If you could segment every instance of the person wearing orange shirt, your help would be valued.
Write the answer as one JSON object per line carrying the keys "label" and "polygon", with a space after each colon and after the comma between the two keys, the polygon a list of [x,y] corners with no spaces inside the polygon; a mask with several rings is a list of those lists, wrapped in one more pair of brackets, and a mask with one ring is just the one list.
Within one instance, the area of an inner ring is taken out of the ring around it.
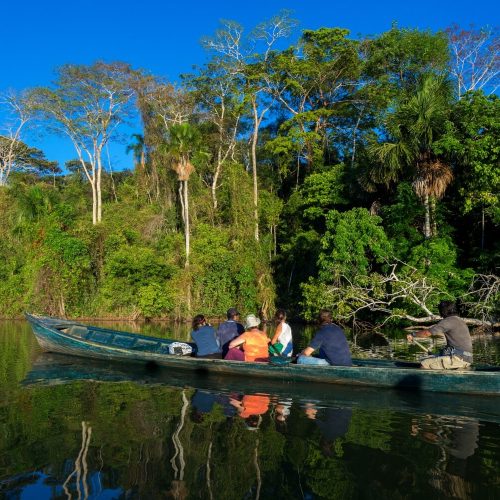
{"label": "person wearing orange shirt", "polygon": [[[229,350],[228,355],[224,358],[227,360],[242,360],[252,362],[268,362],[268,345],[270,341],[265,332],[259,330],[260,320],[254,315],[248,315],[245,320],[245,326],[246,332],[231,341],[229,345]],[[243,350],[243,356],[237,352],[239,348]]]}

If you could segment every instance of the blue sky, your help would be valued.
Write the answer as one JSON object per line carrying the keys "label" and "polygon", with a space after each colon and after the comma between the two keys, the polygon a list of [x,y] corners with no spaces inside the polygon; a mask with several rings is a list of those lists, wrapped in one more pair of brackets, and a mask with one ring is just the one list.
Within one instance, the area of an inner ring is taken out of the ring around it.
{"label": "blue sky", "polygon": [[[0,44],[2,51],[2,69],[0,75],[0,91],[11,87],[16,89],[49,84],[53,77],[53,68],[66,63],[83,64],[91,63],[98,59],[110,61],[121,60],[172,80],[176,80],[180,73],[189,72],[193,65],[204,63],[206,55],[199,42],[202,37],[213,33],[222,19],[234,19],[249,29],[282,9],[291,9],[299,23],[295,40],[301,29],[313,29],[338,26],[350,29],[353,35],[377,34],[390,28],[395,20],[400,27],[440,30],[455,22],[462,26],[499,26],[499,3],[492,0],[465,1],[461,0],[421,0],[417,2],[406,0],[391,0],[343,2],[337,0],[251,1],[191,1],[149,0],[135,1],[101,0],[63,1],[5,0],[1,9],[2,25]],[[29,142],[44,150],[48,158],[62,163],[74,157],[71,145],[61,138],[33,136]],[[125,145],[113,145],[110,151],[115,169],[129,168],[133,159],[125,154]]]}

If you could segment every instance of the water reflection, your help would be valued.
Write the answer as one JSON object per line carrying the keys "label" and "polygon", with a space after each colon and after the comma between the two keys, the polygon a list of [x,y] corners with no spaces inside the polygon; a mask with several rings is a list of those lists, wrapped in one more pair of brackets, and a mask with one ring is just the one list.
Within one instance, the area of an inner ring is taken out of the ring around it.
{"label": "water reflection", "polygon": [[498,470],[500,465],[500,406],[495,398],[464,397],[377,390],[202,375],[159,369],[153,372],[144,368],[48,354],[39,355],[28,331],[10,335],[0,347],[0,358],[4,363],[0,376],[0,498],[146,498],[228,498],[499,498]]}
{"label": "water reflection", "polygon": [[433,418],[429,416],[413,419],[412,424],[411,434],[437,447],[439,451],[439,455],[431,472],[431,484],[445,496],[450,496],[454,498],[469,498],[472,492],[470,486],[466,480],[468,459],[474,455],[479,445],[480,425],[478,419],[457,419],[445,417]]}
{"label": "water reflection", "polygon": [[89,498],[89,485],[87,481],[88,471],[87,456],[92,433],[92,427],[87,423],[83,421],[82,424],[82,444],[78,455],[74,463],[74,469],[67,477],[62,486],[64,492],[68,498],[72,497],[70,490],[72,482],[74,482],[74,488],[77,492],[78,498],[81,498],[83,493],[83,498]]}

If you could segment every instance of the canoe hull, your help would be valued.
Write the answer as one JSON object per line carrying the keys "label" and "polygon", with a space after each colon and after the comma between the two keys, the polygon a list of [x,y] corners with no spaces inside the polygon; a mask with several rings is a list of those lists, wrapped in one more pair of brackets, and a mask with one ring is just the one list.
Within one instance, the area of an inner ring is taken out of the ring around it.
{"label": "canoe hull", "polygon": [[103,360],[145,364],[154,363],[161,366],[183,370],[249,377],[261,377],[284,381],[305,382],[315,382],[361,386],[463,394],[500,395],[500,371],[439,371],[397,367],[393,362],[374,362],[374,366],[361,366],[345,367],[335,366],[281,365],[196,358],[135,351],[73,337],[61,331],[56,327],[65,324],[70,325],[75,323],[59,320],[52,320],[48,323],[45,318],[27,315],[39,344],[44,351]]}

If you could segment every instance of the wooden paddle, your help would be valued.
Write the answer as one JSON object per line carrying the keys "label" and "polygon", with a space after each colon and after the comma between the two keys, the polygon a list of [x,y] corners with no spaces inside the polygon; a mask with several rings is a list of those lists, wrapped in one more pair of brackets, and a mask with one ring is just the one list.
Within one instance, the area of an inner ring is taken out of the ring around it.
{"label": "wooden paddle", "polygon": [[428,354],[432,354],[431,350],[430,350],[414,338],[413,339],[412,343],[413,343],[419,347]]}

